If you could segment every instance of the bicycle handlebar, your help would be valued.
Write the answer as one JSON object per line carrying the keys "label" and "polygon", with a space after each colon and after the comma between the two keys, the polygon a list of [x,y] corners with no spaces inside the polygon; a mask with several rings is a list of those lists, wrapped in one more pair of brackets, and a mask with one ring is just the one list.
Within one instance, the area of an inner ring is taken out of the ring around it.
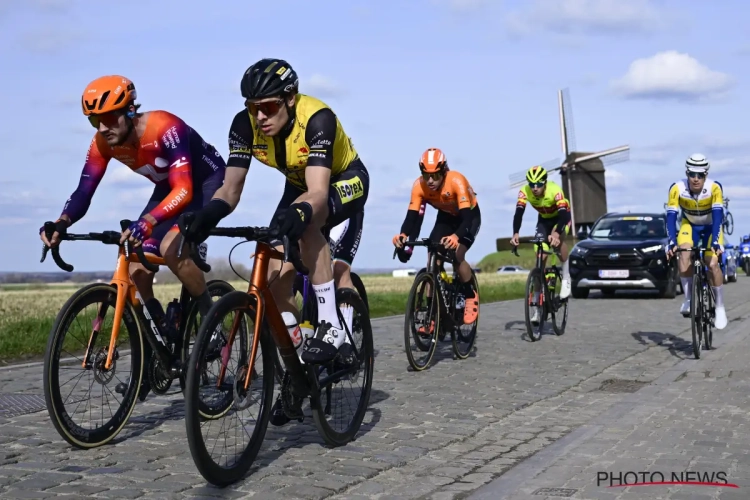
{"label": "bicycle handlebar", "polygon": [[[261,226],[245,226],[241,227],[218,227],[209,231],[209,236],[232,237],[239,237],[244,238],[249,241],[258,241],[270,244],[275,239],[279,238],[278,229]],[[303,275],[309,275],[309,270],[302,262],[298,242],[291,242],[285,234],[281,238],[284,251],[284,262],[291,262],[299,273]],[[188,239],[185,234],[187,227],[183,226],[179,226],[181,237],[181,243],[178,250],[178,258],[181,257],[183,247],[187,244],[190,257],[194,261],[198,268],[207,273],[211,271],[211,266],[200,256],[197,243]]]}
{"label": "bicycle handlebar", "polygon": [[395,247],[392,259],[395,259],[399,250],[403,250],[407,247],[418,247],[420,246],[428,248],[428,252],[435,251],[439,254],[443,254],[445,256],[452,259],[455,257],[455,250],[446,249],[440,242],[435,242],[426,237],[419,240],[412,240],[404,242],[401,249]]}
{"label": "bicycle handlebar", "polygon": [[[521,257],[518,253],[518,248],[521,243],[541,244],[548,243],[545,237],[541,236],[539,237],[535,237],[525,242],[519,242],[519,245],[512,245],[511,252],[513,255]],[[546,254],[550,255],[555,252],[541,250]]]}
{"label": "bicycle handlebar", "polygon": [[[76,234],[68,233],[60,234],[60,239],[70,241],[98,241],[105,244],[120,245],[120,240],[122,232],[130,226],[131,220],[120,220],[121,232],[114,231],[94,232],[90,232],[86,234]],[[60,255],[60,250],[59,245],[51,248],[53,260],[58,267],[64,271],[72,272],[75,267],[65,262]],[[139,262],[147,269],[152,272],[157,272],[160,267],[148,261],[144,253],[142,246],[138,246],[134,250]],[[56,224],[51,221],[44,222],[44,230],[48,240],[52,237],[56,230]],[[131,247],[130,242],[126,240],[123,244],[125,256],[129,259],[131,252]],[[49,251],[50,247],[43,243],[42,256],[40,262],[44,262]]]}

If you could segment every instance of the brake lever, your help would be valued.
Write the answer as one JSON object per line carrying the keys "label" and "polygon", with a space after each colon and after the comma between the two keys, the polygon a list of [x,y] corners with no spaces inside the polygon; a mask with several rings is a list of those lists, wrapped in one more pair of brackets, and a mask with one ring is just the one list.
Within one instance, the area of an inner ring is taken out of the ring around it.
{"label": "brake lever", "polygon": [[[44,231],[48,241],[52,237],[55,231],[56,227],[54,222],[48,221],[44,223]],[[44,262],[49,251],[50,247],[45,244],[43,244],[42,254],[40,262]]]}
{"label": "brake lever", "polygon": [[284,250],[284,261],[290,261],[298,272],[303,275],[309,275],[309,270],[302,262],[298,245],[296,243],[291,243],[287,235],[283,235],[282,239]]}

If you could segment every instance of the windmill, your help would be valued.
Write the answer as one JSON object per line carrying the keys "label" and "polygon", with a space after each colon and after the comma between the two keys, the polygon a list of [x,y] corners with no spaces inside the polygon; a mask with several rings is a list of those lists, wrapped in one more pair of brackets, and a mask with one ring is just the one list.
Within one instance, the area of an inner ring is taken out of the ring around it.
{"label": "windmill", "polygon": [[[582,230],[587,232],[590,227],[599,217],[607,212],[605,173],[604,167],[629,160],[629,146],[625,145],[596,153],[576,151],[575,136],[571,103],[568,88],[558,91],[558,100],[562,148],[564,159],[563,164],[557,159],[540,164],[550,173],[559,171],[562,179],[562,188],[566,197],[570,201],[573,233],[577,235]],[[519,188],[525,181],[525,170],[510,175],[510,188]]]}

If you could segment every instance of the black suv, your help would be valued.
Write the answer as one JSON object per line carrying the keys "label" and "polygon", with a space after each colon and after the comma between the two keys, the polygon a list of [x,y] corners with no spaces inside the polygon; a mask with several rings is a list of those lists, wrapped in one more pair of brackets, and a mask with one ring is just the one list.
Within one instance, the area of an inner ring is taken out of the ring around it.
{"label": "black suv", "polygon": [[579,234],[580,240],[570,252],[570,271],[573,298],[587,298],[591,289],[597,289],[606,295],[613,295],[617,289],[646,289],[657,290],[662,298],[675,298],[679,281],[679,275],[675,259],[667,261],[665,251],[668,240],[666,229],[666,217],[664,213],[608,213],[599,218],[592,227],[590,234]]}

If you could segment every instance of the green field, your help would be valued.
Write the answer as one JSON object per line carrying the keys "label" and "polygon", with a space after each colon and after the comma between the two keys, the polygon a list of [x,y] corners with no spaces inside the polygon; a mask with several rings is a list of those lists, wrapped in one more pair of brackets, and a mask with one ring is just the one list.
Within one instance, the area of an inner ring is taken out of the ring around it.
{"label": "green field", "polygon": [[[71,294],[83,285],[79,283],[41,284],[8,284],[0,286],[0,362],[6,362],[39,358],[44,352],[48,335],[58,311]],[[409,291],[414,277],[398,278],[382,275],[371,276],[366,274],[363,278],[368,294],[372,318],[403,314]],[[505,276],[495,274],[496,266],[491,273],[481,273],[477,275],[480,285],[480,301],[484,303],[518,298],[523,296],[526,275],[522,274]],[[157,297],[165,304],[179,294],[179,285],[171,284],[156,284],[154,288]],[[242,281],[231,282],[236,289],[245,289],[247,285]]]}

